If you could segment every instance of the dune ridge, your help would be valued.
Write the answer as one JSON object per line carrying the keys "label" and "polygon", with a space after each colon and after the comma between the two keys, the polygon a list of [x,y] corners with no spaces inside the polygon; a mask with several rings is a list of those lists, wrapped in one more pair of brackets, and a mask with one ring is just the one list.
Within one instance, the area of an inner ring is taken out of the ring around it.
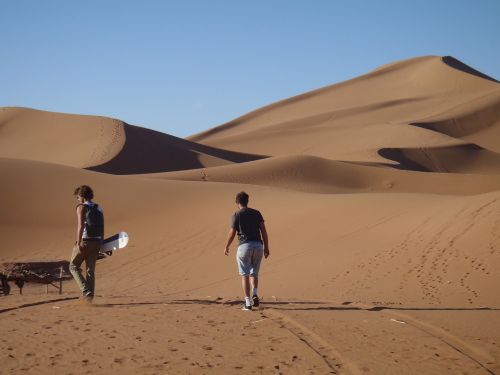
{"label": "dune ridge", "polygon": [[342,193],[397,193],[456,194],[462,195],[485,193],[500,190],[500,176],[467,174],[463,171],[459,173],[423,173],[412,170],[397,170],[392,167],[370,166],[347,162],[342,162],[306,155],[290,155],[274,157],[246,163],[176,172],[150,174],[141,176],[159,179],[212,182],[225,182],[269,186],[311,193],[333,194]]}
{"label": "dune ridge", "polygon": [[87,169],[108,173],[119,174],[149,173],[182,170],[223,165],[233,163],[239,163],[263,158],[264,156],[229,151],[199,144],[166,134],[140,127],[125,124],[124,128],[126,136],[125,144],[118,154],[108,162],[94,166]]}
{"label": "dune ridge", "polygon": [[488,174],[498,174],[500,171],[500,154],[485,149],[475,144],[462,144],[457,146],[439,147],[403,148],[399,149],[389,148],[379,150],[379,154],[383,156],[387,159],[393,160],[399,163],[398,167],[404,169],[432,172],[440,172]]}
{"label": "dune ridge", "polygon": [[112,159],[119,153],[125,142],[125,136],[124,123],[119,120],[98,116],[65,114],[17,107],[1,107],[0,112],[0,157],[15,158],[31,160],[37,160],[84,168],[104,163]]}
{"label": "dune ridge", "polygon": [[43,161],[93,170],[106,173],[123,174],[162,172],[220,165],[259,159],[264,156],[223,150],[191,142],[174,136],[127,124],[121,121],[103,117],[82,115],[74,115],[21,108],[0,108],[0,157],[14,158]]}
{"label": "dune ridge", "polygon": [[[498,108],[500,87],[495,79],[488,79],[452,57],[427,56],[389,64],[360,77],[278,102],[250,113],[227,123],[192,136],[191,140],[223,148],[251,151],[272,156],[301,153],[343,161],[390,163],[390,159],[383,160],[379,151],[385,149],[421,148],[438,147],[430,152],[446,159],[447,155],[439,150],[462,144],[474,144],[492,152],[498,151],[494,136],[498,133],[499,112]],[[411,126],[417,126],[428,131],[417,134],[411,131]],[[440,144],[429,145],[429,140],[437,138],[441,133]],[[467,158],[468,148],[463,146],[463,158]],[[442,164],[449,165],[452,160],[443,160]],[[478,173],[483,173],[484,169],[478,166]],[[384,146],[379,141],[380,137],[384,139]],[[351,150],[346,150],[346,144],[350,145]]]}
{"label": "dune ridge", "polygon": [[446,111],[447,112],[410,124],[445,134],[455,138],[473,142],[492,151],[499,152],[498,142],[494,142],[500,134],[500,119],[498,115],[500,108],[500,88],[483,96],[461,104],[454,108]]}

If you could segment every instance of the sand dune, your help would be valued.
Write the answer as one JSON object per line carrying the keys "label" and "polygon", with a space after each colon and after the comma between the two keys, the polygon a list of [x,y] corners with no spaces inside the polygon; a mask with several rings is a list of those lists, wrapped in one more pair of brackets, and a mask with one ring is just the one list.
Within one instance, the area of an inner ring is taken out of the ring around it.
{"label": "sand dune", "polygon": [[118,174],[145,173],[172,171],[215,166],[242,162],[259,159],[263,156],[223,150],[207,146],[155,131],[126,124],[125,128],[126,140],[122,150],[112,159],[106,163],[95,166],[88,169],[109,173]]}
{"label": "sand dune", "polygon": [[[223,256],[221,247],[227,230],[229,218],[234,209],[233,194],[243,188],[252,193],[254,206],[260,207],[268,222],[275,254],[266,266],[267,292],[293,298],[335,299],[352,297],[362,301],[387,295],[388,301],[414,301],[425,305],[438,303],[463,304],[466,294],[474,304],[497,306],[500,302],[489,287],[500,275],[497,271],[496,231],[500,192],[467,196],[415,194],[308,194],[280,188],[254,185],[181,181],[125,176],[115,176],[45,163],[1,158],[3,184],[0,192],[2,196],[12,197],[4,207],[1,224],[4,243],[0,260],[62,258],[68,257],[74,235],[74,200],[71,189],[82,180],[91,184],[98,193],[96,200],[103,203],[111,234],[125,228],[132,236],[131,248],[102,263],[103,293],[157,290],[168,293],[200,287],[213,294],[213,283],[217,284],[217,293],[227,296],[239,291],[239,285],[224,278],[235,280],[233,260]],[[426,286],[403,295],[393,282],[377,284],[374,289],[337,284],[342,280],[352,278],[368,282],[375,271],[382,280],[397,280],[398,276],[386,269],[388,261],[399,264],[402,274],[416,267],[443,278],[441,266],[446,268],[447,276],[458,282],[467,273],[478,273],[472,280],[477,296],[465,289],[456,295],[443,293],[450,286],[438,280],[422,279]],[[293,282],[293,287],[277,282],[281,278],[298,272],[307,257],[309,264],[302,272],[305,277]],[[37,181],[36,191],[50,198],[50,216],[46,211],[47,201],[38,199],[33,192],[32,180]],[[131,289],[128,278],[124,279],[118,275],[141,278]],[[474,265],[473,269],[463,268],[475,258],[482,266]],[[424,264],[418,257],[426,253]],[[428,288],[432,289],[432,298],[426,294]],[[314,217],[314,225],[305,224]],[[458,262],[456,266],[450,267],[448,262]],[[415,261],[403,262],[409,256]],[[345,272],[357,268],[360,272]],[[321,287],[322,282],[332,287]],[[300,232],[300,236],[289,235]]]}
{"label": "sand dune", "polygon": [[105,163],[117,155],[123,146],[125,141],[124,122],[104,117],[63,114],[24,108],[5,107],[0,109],[0,157],[15,158],[42,161],[84,168]]}
{"label": "sand dune", "polygon": [[[363,76],[273,104],[185,140],[103,117],[60,114],[20,108],[0,109],[0,238],[0,262],[68,259],[75,239],[75,186],[91,184],[105,213],[107,235],[125,229],[132,239],[128,247],[97,263],[97,295],[92,309],[72,305],[78,293],[74,282],[65,283],[63,295],[43,293],[41,285],[28,285],[22,295],[0,296],[1,373],[169,373],[402,374],[492,374],[500,372],[500,296],[495,288],[500,282],[500,203],[499,82],[450,57],[428,56],[385,65]],[[250,206],[262,210],[270,236],[271,257],[263,262],[259,291],[263,300],[262,310],[246,313],[239,311],[242,295],[234,258],[235,246],[228,258],[222,254],[237,191],[250,192]]]}
{"label": "sand dune", "polygon": [[127,124],[120,121],[102,117],[63,114],[20,108],[2,108],[0,112],[0,157],[14,158],[43,161],[115,174],[145,173],[171,171],[221,165],[259,159],[261,156],[223,150],[198,144],[169,135],[151,130]]}
{"label": "sand dune", "polygon": [[428,129],[476,143],[478,145],[496,152],[500,151],[499,146],[497,141],[500,135],[500,119],[498,115],[500,108],[500,90],[496,90],[484,96],[461,104],[455,108],[446,111],[445,113],[425,119],[413,124]]}
{"label": "sand dune", "polygon": [[[328,112],[346,114],[352,117],[357,117],[365,123],[370,123],[362,116],[367,112],[364,108],[370,108],[370,122],[379,122],[385,120],[391,123],[403,123],[403,119],[425,115],[461,104],[499,90],[499,83],[488,80],[454,69],[444,62],[443,58],[431,56],[412,59],[382,67],[360,77],[281,101],[250,113],[230,122],[191,137],[192,140],[208,143],[223,138],[270,127],[293,120],[306,119],[313,115]],[[304,121],[303,127],[309,125]],[[406,108],[397,108],[402,105]]]}
{"label": "sand dune", "polygon": [[[382,162],[378,150],[384,148],[395,148],[448,147],[463,143],[477,142],[482,147],[495,152],[497,143],[489,136],[497,133],[499,83],[492,79],[487,79],[451,57],[444,58],[431,56],[412,59],[385,66],[363,76],[288,99],[260,109],[220,126],[190,137],[194,141],[218,147],[275,156],[302,153],[338,160],[375,162]],[[411,128],[411,124],[417,124],[427,131],[416,133]],[[437,132],[449,137],[440,137]]]}
{"label": "sand dune", "polygon": [[[391,192],[445,194],[477,194],[500,190],[500,176],[493,176],[487,175],[481,176],[462,173],[447,174],[443,173],[425,173],[410,171],[402,171],[391,168],[383,168],[379,166],[367,166],[351,163],[334,161],[318,157],[303,155],[295,155],[268,158],[264,160],[218,167],[185,171],[144,175],[146,177],[174,180],[217,182],[224,182],[270,186],[312,193],[350,193]],[[492,167],[500,168],[500,160],[496,164],[492,163]],[[459,159],[456,163],[465,169],[460,163],[465,161]],[[402,164],[406,161],[399,159]],[[474,172],[478,172],[471,167]]]}
{"label": "sand dune", "polygon": [[379,154],[388,159],[399,162],[398,167],[403,169],[438,172],[472,173],[481,174],[498,174],[500,171],[500,154],[485,149],[475,144],[463,144],[458,146],[436,147],[430,147],[395,149],[388,148],[379,150]]}

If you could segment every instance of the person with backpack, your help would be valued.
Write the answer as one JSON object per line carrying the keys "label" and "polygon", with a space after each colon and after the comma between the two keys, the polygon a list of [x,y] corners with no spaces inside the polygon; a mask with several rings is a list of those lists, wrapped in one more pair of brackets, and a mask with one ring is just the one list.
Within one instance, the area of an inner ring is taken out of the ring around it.
{"label": "person with backpack", "polygon": [[[260,301],[258,295],[258,277],[261,261],[263,257],[267,258],[270,254],[269,248],[267,231],[262,214],[257,210],[248,207],[249,195],[245,192],[241,192],[236,195],[236,203],[239,210],[233,214],[229,233],[224,253],[227,256],[230,250],[229,248],[237,232],[239,244],[236,256],[237,265],[242,279],[242,286],[245,297],[245,303],[241,309],[245,311],[251,311],[253,307],[259,307]],[[252,290],[252,299],[250,299],[250,291]]]}
{"label": "person with backpack", "polygon": [[[76,188],[74,194],[79,202],[76,207],[77,219],[77,240],[74,246],[69,266],[69,269],[82,293],[81,300],[91,303],[94,297],[95,283],[95,270],[98,253],[101,247],[104,236],[104,218],[102,208],[92,201],[94,194],[91,188],[85,184]],[[86,267],[86,278],[83,277],[81,267],[84,260]]]}

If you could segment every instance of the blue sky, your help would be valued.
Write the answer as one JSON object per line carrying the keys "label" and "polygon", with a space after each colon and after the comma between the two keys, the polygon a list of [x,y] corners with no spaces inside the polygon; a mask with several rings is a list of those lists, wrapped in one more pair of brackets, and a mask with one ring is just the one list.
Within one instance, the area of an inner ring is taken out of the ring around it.
{"label": "blue sky", "polygon": [[21,106],[61,112],[102,115],[121,119],[127,122],[183,137],[208,129],[275,101],[358,76],[386,63],[422,55],[451,55],[480,71],[500,80],[500,0],[411,1],[293,1],[270,0],[264,1],[191,1],[134,1],[2,0],[0,11],[0,85],[0,106]]}

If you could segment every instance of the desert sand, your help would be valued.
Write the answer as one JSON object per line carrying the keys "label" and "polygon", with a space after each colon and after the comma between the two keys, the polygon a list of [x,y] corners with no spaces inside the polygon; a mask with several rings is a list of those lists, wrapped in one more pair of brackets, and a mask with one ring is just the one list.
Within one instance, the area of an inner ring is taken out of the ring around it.
{"label": "desert sand", "polygon": [[[1,374],[249,374],[500,374],[500,244],[500,83],[449,56],[426,56],[388,64],[357,78],[275,103],[199,134],[183,139],[104,117],[62,114],[24,108],[0,108],[0,238],[0,263],[70,259],[76,224],[74,187],[90,184],[105,212],[107,235],[123,230],[130,234],[130,246],[98,262],[96,296],[92,307],[74,304],[79,295],[74,281],[65,282],[62,295],[39,284],[28,284],[21,295],[13,284],[11,295],[0,297]],[[234,242],[229,257],[222,255],[236,193],[243,190],[250,194],[250,206],[261,210],[269,232],[271,256],[263,262],[260,279],[261,309],[246,313],[239,309],[243,297],[234,257],[236,249]]]}

